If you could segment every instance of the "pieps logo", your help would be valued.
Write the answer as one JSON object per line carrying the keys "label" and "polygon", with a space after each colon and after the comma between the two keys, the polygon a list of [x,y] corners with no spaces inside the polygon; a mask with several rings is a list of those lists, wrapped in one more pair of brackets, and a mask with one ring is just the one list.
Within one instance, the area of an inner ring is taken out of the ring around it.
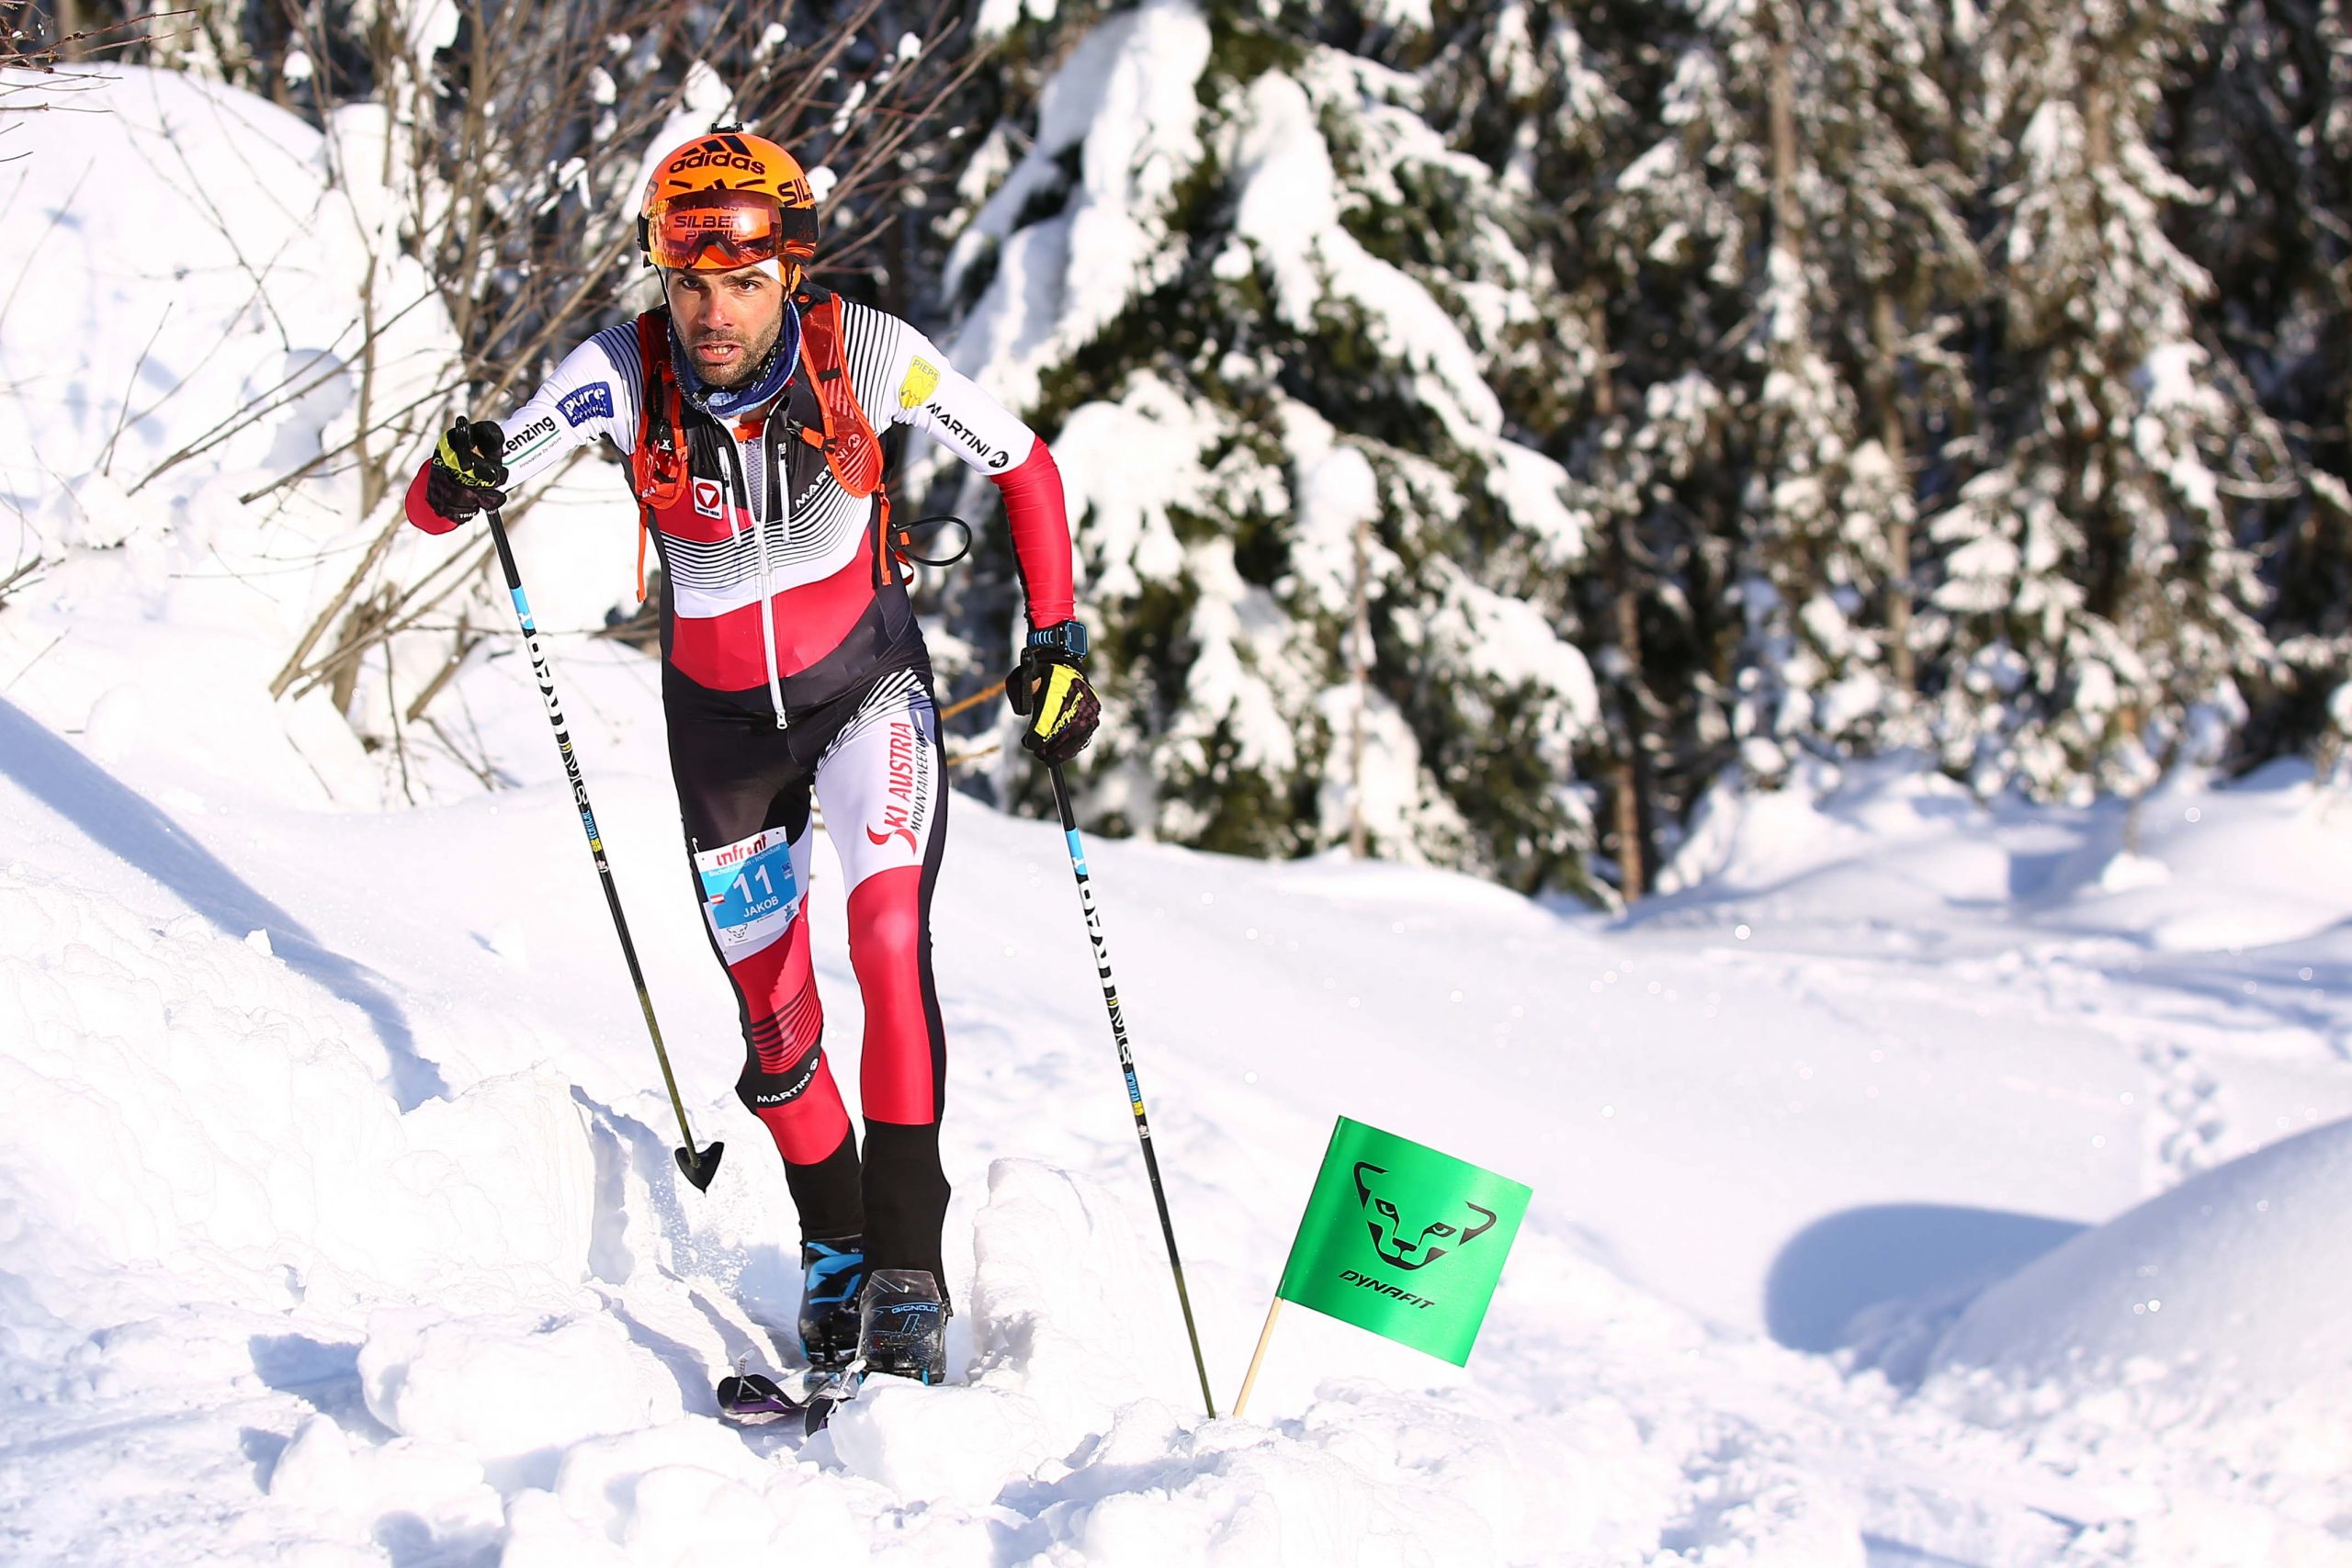
{"label": "pieps logo", "polygon": [[1384,1262],[1406,1270],[1418,1270],[1479,1237],[1495,1225],[1498,1216],[1493,1211],[1464,1200],[1452,1220],[1438,1220],[1416,1226],[1403,1220],[1396,1204],[1383,1193],[1383,1184],[1378,1179],[1387,1176],[1386,1168],[1361,1160],[1353,1168],[1355,1187],[1374,1249]]}
{"label": "pieps logo", "polygon": [[936,389],[941,378],[941,373],[937,367],[922,357],[915,356],[899,389],[899,403],[902,409],[911,410],[923,405]]}

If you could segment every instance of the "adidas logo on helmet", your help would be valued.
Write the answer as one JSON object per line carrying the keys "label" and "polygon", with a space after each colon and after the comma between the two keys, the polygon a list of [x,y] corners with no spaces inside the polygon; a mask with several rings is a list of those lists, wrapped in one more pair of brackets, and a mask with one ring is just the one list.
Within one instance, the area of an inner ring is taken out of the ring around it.
{"label": "adidas logo on helmet", "polygon": [[673,159],[663,169],[664,175],[673,175],[692,170],[713,167],[729,168],[754,174],[767,173],[763,162],[746,153],[739,153],[722,147],[715,151],[707,143]]}

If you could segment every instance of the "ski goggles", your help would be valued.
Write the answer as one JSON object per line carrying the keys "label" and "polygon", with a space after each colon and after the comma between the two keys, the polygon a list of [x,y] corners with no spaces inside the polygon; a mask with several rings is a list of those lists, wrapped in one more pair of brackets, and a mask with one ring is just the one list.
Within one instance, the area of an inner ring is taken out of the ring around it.
{"label": "ski goggles", "polygon": [[666,198],[640,220],[640,240],[653,265],[667,270],[728,270],[778,259],[804,262],[814,257],[818,234],[817,216],[812,209],[784,206],[775,196],[754,191],[709,190],[686,193]]}

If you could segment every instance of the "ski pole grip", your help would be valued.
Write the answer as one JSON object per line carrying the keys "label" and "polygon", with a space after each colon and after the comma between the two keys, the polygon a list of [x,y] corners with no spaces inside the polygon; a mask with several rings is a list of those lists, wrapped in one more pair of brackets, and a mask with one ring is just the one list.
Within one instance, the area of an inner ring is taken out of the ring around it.
{"label": "ski pole grip", "polygon": [[510,593],[519,593],[522,587],[518,569],[503,520],[501,509],[492,508],[485,510],[488,525]]}

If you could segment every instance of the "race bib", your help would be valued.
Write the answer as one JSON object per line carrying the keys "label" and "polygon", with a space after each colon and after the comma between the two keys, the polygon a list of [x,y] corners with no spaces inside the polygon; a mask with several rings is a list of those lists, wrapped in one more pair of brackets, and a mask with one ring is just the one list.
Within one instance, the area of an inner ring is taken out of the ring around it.
{"label": "race bib", "polygon": [[714,851],[696,853],[695,862],[704,894],[706,913],[724,956],[763,948],[785,932],[802,897],[795,878],[789,837],[780,827]]}

